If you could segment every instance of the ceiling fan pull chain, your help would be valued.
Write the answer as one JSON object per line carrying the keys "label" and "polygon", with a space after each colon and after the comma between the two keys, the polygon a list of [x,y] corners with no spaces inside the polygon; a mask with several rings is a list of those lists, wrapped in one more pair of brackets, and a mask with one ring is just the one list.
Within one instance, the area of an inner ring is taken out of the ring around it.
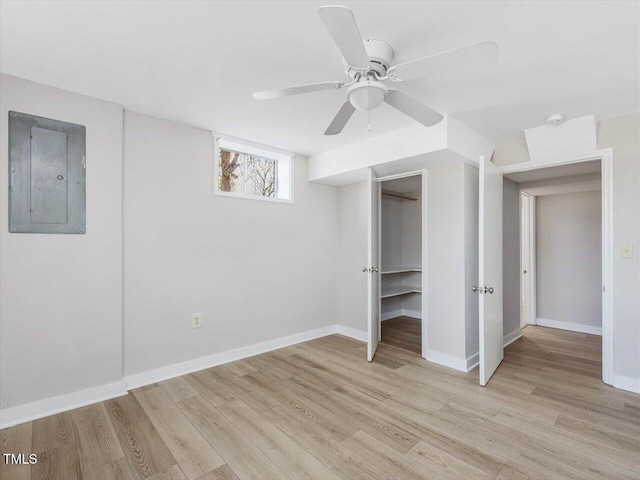
{"label": "ceiling fan pull chain", "polygon": [[[368,112],[368,129],[367,127],[368,132],[371,132],[371,109],[369,109]],[[368,91],[368,100],[369,106],[371,103],[371,90],[369,87]],[[369,86],[371,85],[370,80],[368,83]]]}

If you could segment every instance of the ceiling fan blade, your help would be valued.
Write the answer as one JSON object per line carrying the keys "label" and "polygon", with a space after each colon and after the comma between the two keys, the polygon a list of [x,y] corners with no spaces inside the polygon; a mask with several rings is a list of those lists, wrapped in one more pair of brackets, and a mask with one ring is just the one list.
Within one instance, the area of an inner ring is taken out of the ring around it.
{"label": "ceiling fan blade", "polygon": [[395,108],[422,124],[429,127],[434,125],[439,122],[444,118],[441,114],[421,103],[409,96],[399,91],[392,91],[386,96],[384,101]]}
{"label": "ceiling fan blade", "polygon": [[396,77],[401,80],[407,80],[425,76],[446,69],[454,70],[480,66],[494,61],[498,56],[498,49],[496,44],[491,41],[485,41],[471,45],[455,49],[407,62],[391,67],[390,72],[395,72]]}
{"label": "ceiling fan blade", "polygon": [[272,99],[287,96],[308,93],[332,89],[340,89],[344,84],[344,82],[336,81],[332,81],[330,82],[324,82],[284,88],[258,92],[253,93],[253,98],[260,100]]}
{"label": "ceiling fan blade", "polygon": [[351,10],[343,6],[326,6],[318,8],[318,13],[329,32],[348,64],[357,68],[369,68],[370,62],[363,41]]}
{"label": "ceiling fan blade", "polygon": [[340,133],[351,117],[354,113],[355,109],[349,101],[346,101],[342,106],[325,132],[324,135],[335,135]]}

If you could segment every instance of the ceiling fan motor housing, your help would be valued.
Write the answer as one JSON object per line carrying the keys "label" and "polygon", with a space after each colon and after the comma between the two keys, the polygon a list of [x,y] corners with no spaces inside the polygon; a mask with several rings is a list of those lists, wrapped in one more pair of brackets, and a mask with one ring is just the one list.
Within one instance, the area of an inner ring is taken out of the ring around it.
{"label": "ceiling fan motor housing", "polygon": [[[394,54],[392,47],[384,41],[372,39],[368,39],[363,41],[367,55],[370,61],[370,71],[379,77],[385,76],[391,64]],[[352,69],[343,58],[343,61],[347,69],[347,74],[350,78],[355,79],[359,72]]]}

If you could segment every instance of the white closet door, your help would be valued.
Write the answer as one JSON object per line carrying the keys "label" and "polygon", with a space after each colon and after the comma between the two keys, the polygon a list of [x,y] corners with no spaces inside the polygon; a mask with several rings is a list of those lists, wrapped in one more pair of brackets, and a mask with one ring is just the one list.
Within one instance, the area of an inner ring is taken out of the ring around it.
{"label": "white closet door", "polygon": [[479,307],[480,329],[480,384],[485,386],[503,359],[503,302],[502,279],[502,224],[503,202],[503,179],[502,170],[487,159],[480,157],[479,216],[479,282],[476,288],[480,296]]}
{"label": "white closet door", "polygon": [[373,359],[380,337],[380,297],[379,256],[379,231],[378,224],[379,220],[380,198],[380,185],[374,172],[370,169],[370,174],[368,194],[369,211],[368,230],[368,310],[368,342],[367,357],[369,362]]}

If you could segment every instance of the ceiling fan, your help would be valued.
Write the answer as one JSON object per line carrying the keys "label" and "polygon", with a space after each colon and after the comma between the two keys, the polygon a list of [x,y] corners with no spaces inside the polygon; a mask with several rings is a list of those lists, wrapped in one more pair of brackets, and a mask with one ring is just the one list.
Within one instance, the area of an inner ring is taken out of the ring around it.
{"label": "ceiling fan", "polygon": [[399,82],[425,76],[443,69],[479,65],[495,60],[498,55],[497,45],[491,41],[486,41],[392,66],[391,61],[394,55],[392,47],[382,40],[368,39],[363,41],[351,10],[343,6],[323,6],[318,9],[318,14],[343,56],[343,61],[349,81],[330,81],[253,93],[253,97],[259,100],[273,99],[286,96],[347,87],[346,100],[325,132],[325,136],[339,134],[356,110],[370,111],[376,108],[383,102],[387,103],[425,126],[431,126],[442,120],[443,115],[392,87],[386,85],[383,81]]}

